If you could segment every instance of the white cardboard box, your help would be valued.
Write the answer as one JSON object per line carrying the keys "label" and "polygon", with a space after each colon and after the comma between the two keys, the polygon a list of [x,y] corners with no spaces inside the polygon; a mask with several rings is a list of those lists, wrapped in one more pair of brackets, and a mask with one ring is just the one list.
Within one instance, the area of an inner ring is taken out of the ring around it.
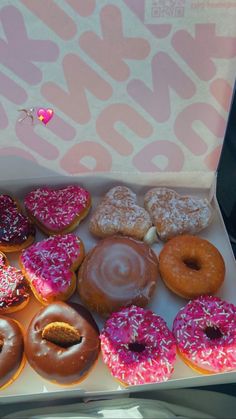
{"label": "white cardboard box", "polygon": [[[66,397],[93,397],[115,395],[137,391],[160,389],[166,389],[233,382],[236,378],[236,372],[210,375],[200,375],[193,371],[178,358],[175,367],[175,371],[171,379],[164,383],[130,387],[125,388],[113,379],[109,371],[102,361],[101,355],[99,361],[88,377],[78,385],[64,388],[48,382],[34,372],[28,363],[18,379],[10,386],[0,393],[0,403],[13,402],[24,400],[43,400],[49,398]],[[69,179],[65,177],[47,178],[18,181],[14,184],[5,182],[2,186],[4,190],[10,192],[22,199],[26,192],[39,185],[52,185],[58,187],[69,183],[78,183],[88,188],[92,194],[93,202],[93,208],[89,215],[74,232],[84,240],[86,252],[95,245],[98,240],[92,237],[87,228],[89,219],[99,197],[112,186],[123,183],[127,177],[123,175],[116,174],[116,180],[107,176],[82,176],[77,179]],[[219,249],[223,256],[226,264],[226,277],[223,285],[217,294],[221,298],[236,304],[235,279],[235,261],[230,244],[214,194],[212,201],[215,210],[215,214],[211,225],[200,233],[200,236],[209,240]],[[151,185],[163,185],[163,182],[170,184],[181,193],[190,193],[194,195],[211,197],[212,191],[209,187],[209,179],[197,176],[198,182],[195,181],[195,187],[189,188],[189,181],[187,177],[184,181],[169,174],[164,181],[157,176],[143,175],[139,176],[131,176],[125,184],[130,186],[138,194],[140,204],[142,204],[144,194]],[[170,328],[172,328],[172,322],[179,309],[188,302],[180,298],[167,289],[161,279],[159,279],[156,293],[148,307],[164,318]],[[20,312],[11,314],[13,318],[20,320],[26,327],[33,315],[38,311],[41,306],[32,295],[30,305]],[[163,245],[161,242],[152,246],[154,250],[158,255]],[[10,260],[17,265],[17,255],[9,255]],[[103,323],[102,319],[94,315],[101,329]],[[42,233],[37,233],[37,240],[43,237]],[[74,295],[71,300],[79,301],[78,297]],[[190,179],[191,185],[193,185],[193,179]],[[182,184],[181,188],[176,185]]]}

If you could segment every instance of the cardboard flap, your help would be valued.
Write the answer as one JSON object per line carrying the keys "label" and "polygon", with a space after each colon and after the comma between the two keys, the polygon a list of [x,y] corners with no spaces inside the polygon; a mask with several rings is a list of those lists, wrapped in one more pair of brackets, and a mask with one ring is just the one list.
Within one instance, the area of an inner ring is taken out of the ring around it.
{"label": "cardboard flap", "polygon": [[[0,108],[1,145],[0,152],[1,179],[11,179],[46,176],[59,174],[74,175],[97,172],[160,172],[213,173],[217,166],[225,130],[235,73],[236,39],[236,1],[164,0],[131,0],[117,1],[99,0],[73,1],[23,0],[19,2],[12,0],[2,0],[0,7],[1,28],[0,33],[0,86],[2,97]],[[48,110],[52,109],[54,113],[51,119]]]}

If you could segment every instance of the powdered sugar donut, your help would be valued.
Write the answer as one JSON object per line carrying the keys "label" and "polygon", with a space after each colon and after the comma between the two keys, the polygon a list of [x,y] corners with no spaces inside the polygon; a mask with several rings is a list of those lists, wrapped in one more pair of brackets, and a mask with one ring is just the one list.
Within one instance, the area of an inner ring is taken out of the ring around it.
{"label": "powdered sugar donut", "polygon": [[25,365],[26,360],[24,354],[24,332],[22,327],[16,320],[9,318],[5,316],[0,316],[0,379],[0,390],[4,389],[14,382],[20,374],[23,369]]}
{"label": "powdered sugar donut", "polygon": [[122,383],[128,385],[136,385],[150,383],[160,382],[168,380],[174,369],[174,365],[176,358],[176,347],[174,338],[171,332],[167,327],[165,321],[160,317],[151,311],[135,306],[131,306],[112,314],[110,318],[106,321],[104,328],[100,335],[103,360],[110,370],[112,375]]}
{"label": "powdered sugar donut", "polygon": [[180,235],[169,240],[162,249],[159,256],[159,263],[161,276],[167,287],[176,294],[184,298],[191,299],[196,298],[202,295],[214,295],[222,285],[225,277],[225,265],[223,257],[217,248],[210,242],[197,236],[187,235]]}
{"label": "powdered sugar donut", "polygon": [[207,199],[195,196],[184,196],[180,195],[173,190],[159,187],[160,188],[153,188],[146,193],[144,199],[144,205],[151,217],[153,223],[156,227],[157,233],[161,240],[165,241],[181,234],[195,234],[207,227],[212,219],[213,209]]}
{"label": "powdered sugar donut", "polygon": [[20,257],[20,264],[23,272],[36,298],[43,304],[48,304],[58,300],[67,300],[74,292],[76,285],[76,281],[75,272],[84,258],[84,247],[82,242],[78,237],[73,234],[67,234],[50,237],[29,247],[29,248],[23,251]]}
{"label": "powdered sugar donut", "polygon": [[151,218],[146,210],[138,205],[136,194],[129,188],[125,186],[115,186],[107,192],[97,207],[90,220],[89,227],[90,232],[97,237],[104,238],[116,234],[120,234],[138,239],[139,240],[143,240],[146,234],[152,226]]}
{"label": "powdered sugar donut", "polygon": [[220,299],[221,298],[210,296],[202,296],[197,299],[189,302],[185,307],[180,310],[175,319],[173,325],[173,332],[176,338],[179,353],[183,359],[185,363],[195,370],[201,373],[219,373],[231,371],[236,369],[236,306]]}
{"label": "powdered sugar donut", "polygon": [[72,231],[77,227],[81,220],[85,218],[87,215],[91,206],[91,198],[88,191],[77,185],[71,185],[61,189],[52,189],[47,187],[39,188],[31,192],[26,196],[24,201],[26,209],[32,221],[45,233],[49,235],[56,234],[67,233]]}

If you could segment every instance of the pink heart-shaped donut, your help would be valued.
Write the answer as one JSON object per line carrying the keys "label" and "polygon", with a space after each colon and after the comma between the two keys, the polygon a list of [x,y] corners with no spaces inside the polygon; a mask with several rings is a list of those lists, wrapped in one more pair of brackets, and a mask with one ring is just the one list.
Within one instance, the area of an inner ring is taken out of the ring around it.
{"label": "pink heart-shaped donut", "polygon": [[48,304],[58,300],[67,300],[74,292],[76,284],[75,272],[81,263],[84,257],[84,247],[82,242],[78,237],[73,234],[67,234],[50,237],[31,246],[27,249],[23,251],[20,257],[20,264],[23,273],[28,281],[31,288],[36,298],[43,304]]}
{"label": "pink heart-shaped donut", "polygon": [[31,192],[26,196],[24,201],[26,209],[32,221],[37,224],[40,229],[47,234],[58,234],[70,232],[74,230],[82,219],[87,215],[91,205],[91,199],[88,191],[78,186],[71,185],[61,189],[51,189],[47,187],[39,188]]}

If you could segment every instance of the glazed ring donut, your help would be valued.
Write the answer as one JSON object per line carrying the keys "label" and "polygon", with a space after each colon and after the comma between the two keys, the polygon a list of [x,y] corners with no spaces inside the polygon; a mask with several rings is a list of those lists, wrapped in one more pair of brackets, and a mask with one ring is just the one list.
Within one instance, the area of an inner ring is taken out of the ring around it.
{"label": "glazed ring donut", "polygon": [[225,266],[223,258],[215,246],[208,241],[196,236],[186,235],[177,236],[166,243],[161,252],[159,258],[159,266],[161,276],[168,288],[178,295],[184,298],[191,299],[205,294],[210,295],[216,293],[224,281],[225,271]]}
{"label": "glazed ring donut", "polygon": [[23,333],[20,325],[15,320],[8,318],[4,316],[0,316],[0,378],[0,389],[2,390],[15,381],[21,372],[25,364],[24,349],[24,344]]}
{"label": "glazed ring donut", "polygon": [[179,354],[187,365],[198,372],[203,373],[221,373],[231,371],[236,369],[236,331],[235,327],[236,321],[236,306],[224,301],[217,297],[209,296],[203,296],[195,300],[189,302],[185,307],[180,310],[175,319],[173,325],[173,330],[176,340]]}
{"label": "glazed ring donut", "polygon": [[83,380],[87,375],[97,360],[100,350],[99,331],[97,325],[88,311],[80,305],[76,304],[67,304],[59,301],[40,310],[31,321],[27,333],[25,343],[25,351],[27,359],[32,368],[40,375],[48,380],[57,384],[66,385],[75,384]]}
{"label": "glazed ring donut", "polygon": [[105,324],[100,336],[103,360],[110,370],[112,375],[123,384],[128,385],[140,385],[150,383],[162,382],[168,380],[173,373],[176,356],[176,343],[173,335],[162,318],[151,311],[133,305],[112,314]]}

